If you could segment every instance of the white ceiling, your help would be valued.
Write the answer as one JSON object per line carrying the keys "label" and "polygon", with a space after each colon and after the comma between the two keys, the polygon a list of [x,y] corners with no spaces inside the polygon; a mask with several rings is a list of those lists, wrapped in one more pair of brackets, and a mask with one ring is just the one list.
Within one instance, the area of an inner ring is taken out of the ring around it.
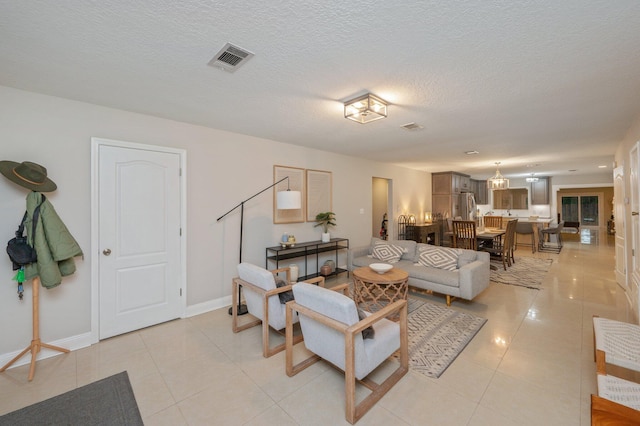
{"label": "white ceiling", "polygon": [[[457,170],[481,179],[494,175],[497,160],[503,174],[513,178],[533,173],[544,175],[600,173],[599,165],[606,165],[609,174],[615,149],[640,111],[640,0],[507,0],[409,1],[328,0],[311,2],[280,0],[257,1],[173,0],[8,0],[0,2],[0,85],[173,119],[268,139],[430,171]],[[364,125],[343,119],[343,101],[369,91],[390,102],[389,118]],[[256,54],[233,74],[206,65],[228,41]],[[425,128],[407,132],[400,127],[413,121]],[[479,155],[464,155],[467,150],[478,150]]]}

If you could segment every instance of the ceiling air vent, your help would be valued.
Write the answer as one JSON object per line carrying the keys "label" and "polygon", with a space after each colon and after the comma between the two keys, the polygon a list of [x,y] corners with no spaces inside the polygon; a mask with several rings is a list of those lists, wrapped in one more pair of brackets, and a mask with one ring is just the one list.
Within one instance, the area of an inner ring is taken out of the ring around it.
{"label": "ceiling air vent", "polygon": [[217,67],[229,72],[234,72],[250,59],[254,54],[240,47],[227,43],[213,58],[208,64],[210,66]]}
{"label": "ceiling air vent", "polygon": [[423,128],[424,127],[419,125],[414,122],[410,122],[412,123],[408,123],[402,126],[401,127],[406,130],[411,131],[413,131],[418,130]]}

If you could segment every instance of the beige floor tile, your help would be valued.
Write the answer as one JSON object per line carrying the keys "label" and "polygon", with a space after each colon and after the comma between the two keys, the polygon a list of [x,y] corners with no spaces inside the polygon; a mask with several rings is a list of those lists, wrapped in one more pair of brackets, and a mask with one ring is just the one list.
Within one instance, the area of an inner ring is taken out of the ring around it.
{"label": "beige floor tile", "polygon": [[275,405],[274,401],[244,374],[239,373],[222,380],[213,380],[210,385],[199,392],[181,401],[177,404],[184,417],[189,425],[209,425],[213,424],[234,425],[241,425],[257,416],[271,406]]}
{"label": "beige floor tile", "polygon": [[435,380],[426,380],[413,373],[406,376],[378,403],[408,423],[414,425],[428,424],[441,425],[466,425],[471,418],[477,406],[477,403],[446,387]]}
{"label": "beige floor tile", "polygon": [[158,373],[154,373],[143,377],[135,379],[131,379],[131,384],[142,418],[149,417],[174,405],[176,402],[172,396],[162,376]]}
{"label": "beige floor tile", "polygon": [[143,420],[145,426],[185,426],[188,424],[182,415],[180,409],[175,405],[173,405],[157,413],[148,417],[144,417]]}
{"label": "beige floor tile", "polygon": [[[440,378],[431,379],[411,371],[361,419],[358,425],[535,425],[589,425],[589,396],[596,390],[595,367],[593,356],[592,315],[627,321],[633,319],[624,294],[615,281],[612,239],[599,237],[597,242],[582,243],[577,238],[567,241],[561,253],[532,253],[526,249],[517,251],[515,255],[553,259],[540,291],[493,283],[473,301],[456,300],[450,308],[482,317],[489,320]],[[137,402],[146,425],[272,425],[347,425],[344,409],[344,374],[322,361],[293,377],[286,377],[283,352],[268,358],[262,358],[261,327],[256,327],[236,334],[231,331],[231,318],[225,308],[188,318],[174,321],[104,340],[88,348],[38,361],[34,381],[27,382],[28,365],[10,369],[0,375],[0,415],[125,370],[129,373]],[[375,380],[385,376],[396,364],[389,362],[372,374]],[[438,294],[421,296],[427,301],[445,306],[444,298]],[[329,287],[348,280],[346,275],[327,283]],[[301,344],[294,350],[301,359],[306,351]],[[370,392],[358,386],[359,401]],[[273,333],[273,343],[283,338]]]}
{"label": "beige floor tile", "polygon": [[270,426],[274,425],[283,426],[296,426],[297,424],[282,408],[277,405],[269,407],[269,408],[244,424],[246,426]]}
{"label": "beige floor tile", "polygon": [[505,374],[496,373],[480,404],[484,408],[499,413],[520,425],[561,425],[565,426],[578,425],[580,421],[580,398],[573,395],[567,395],[564,388],[558,389],[542,388],[525,380],[513,378]]}

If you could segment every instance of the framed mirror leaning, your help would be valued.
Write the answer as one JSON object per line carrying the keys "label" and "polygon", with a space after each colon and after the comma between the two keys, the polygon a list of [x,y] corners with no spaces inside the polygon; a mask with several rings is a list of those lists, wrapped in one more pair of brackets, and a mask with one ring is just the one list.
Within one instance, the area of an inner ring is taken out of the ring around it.
{"label": "framed mirror leaning", "polygon": [[518,209],[528,209],[528,188],[509,188],[511,189],[497,190],[492,190],[492,205],[493,209],[513,210]]}

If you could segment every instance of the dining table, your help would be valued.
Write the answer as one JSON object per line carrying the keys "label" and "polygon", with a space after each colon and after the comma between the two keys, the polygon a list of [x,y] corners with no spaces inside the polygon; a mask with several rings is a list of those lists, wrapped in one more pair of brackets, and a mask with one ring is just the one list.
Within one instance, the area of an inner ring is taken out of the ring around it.
{"label": "dining table", "polygon": [[500,242],[506,232],[506,229],[496,228],[484,228],[483,230],[477,229],[476,232],[477,247],[480,248],[481,245],[485,245],[488,243],[493,244],[493,242]]}

